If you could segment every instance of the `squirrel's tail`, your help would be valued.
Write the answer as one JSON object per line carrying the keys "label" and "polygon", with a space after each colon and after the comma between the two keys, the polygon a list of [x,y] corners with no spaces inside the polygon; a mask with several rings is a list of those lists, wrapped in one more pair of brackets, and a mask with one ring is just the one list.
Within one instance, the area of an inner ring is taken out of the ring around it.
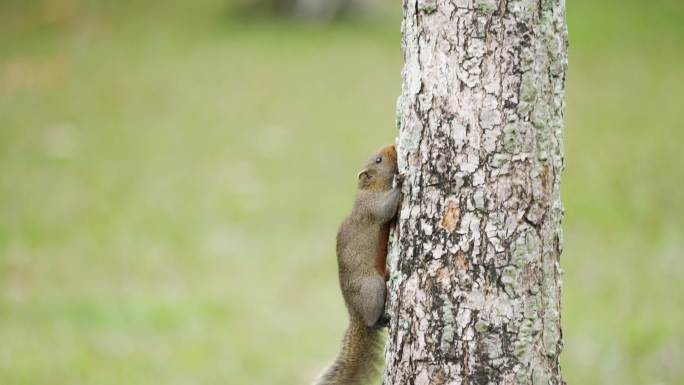
{"label": "squirrel's tail", "polygon": [[350,322],[343,339],[341,351],[333,364],[315,381],[313,385],[358,385],[363,383],[377,375],[380,364],[382,346],[381,329],[377,327],[368,327],[361,320],[351,317]]}

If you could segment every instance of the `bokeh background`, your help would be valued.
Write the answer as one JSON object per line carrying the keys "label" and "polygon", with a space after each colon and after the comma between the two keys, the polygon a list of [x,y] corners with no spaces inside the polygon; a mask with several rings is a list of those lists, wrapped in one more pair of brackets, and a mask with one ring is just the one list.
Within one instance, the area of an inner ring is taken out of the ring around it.
{"label": "bokeh background", "polygon": [[[305,384],[336,354],[347,317],[338,292],[334,248],[335,228],[352,204],[357,169],[375,148],[395,139],[394,110],[401,83],[400,4],[386,1],[370,15],[326,23],[278,18],[246,1],[0,0],[0,384]],[[684,384],[684,60],[684,4],[679,0],[569,0],[567,6],[570,37],[563,199],[566,208],[562,323],[564,328],[563,372],[569,384]]]}

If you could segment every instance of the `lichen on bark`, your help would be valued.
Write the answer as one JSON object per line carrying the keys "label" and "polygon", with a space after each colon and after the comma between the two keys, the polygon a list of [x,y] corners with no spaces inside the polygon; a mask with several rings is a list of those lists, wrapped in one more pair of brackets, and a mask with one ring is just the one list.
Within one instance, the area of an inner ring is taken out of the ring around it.
{"label": "lichen on bark", "polygon": [[402,25],[404,60],[402,94],[397,103],[399,170],[405,174],[402,202],[389,253],[390,271],[388,310],[391,318],[383,378],[384,384],[563,384],[558,361],[563,342],[560,324],[561,271],[558,259],[562,250],[560,177],[563,166],[562,138],[567,41],[564,1],[560,0],[403,0],[404,18]]}

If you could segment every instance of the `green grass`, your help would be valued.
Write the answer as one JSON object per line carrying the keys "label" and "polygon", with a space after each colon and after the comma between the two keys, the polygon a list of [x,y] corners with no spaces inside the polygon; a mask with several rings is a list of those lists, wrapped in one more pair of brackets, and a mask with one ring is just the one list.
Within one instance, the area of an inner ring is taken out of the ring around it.
{"label": "green grass", "polygon": [[[234,19],[223,1],[180,2],[28,1],[0,1],[0,384],[305,384],[335,354],[346,316],[338,293],[333,251],[335,228],[352,201],[356,168],[375,147],[394,139],[394,107],[400,88],[399,16],[396,9],[385,20],[367,25],[304,26],[281,22]],[[684,7],[675,1],[637,2],[567,2],[571,43],[568,82],[563,198],[566,210],[563,307],[564,338],[563,369],[569,384],[684,384],[684,239],[684,159],[681,108],[684,104]]]}

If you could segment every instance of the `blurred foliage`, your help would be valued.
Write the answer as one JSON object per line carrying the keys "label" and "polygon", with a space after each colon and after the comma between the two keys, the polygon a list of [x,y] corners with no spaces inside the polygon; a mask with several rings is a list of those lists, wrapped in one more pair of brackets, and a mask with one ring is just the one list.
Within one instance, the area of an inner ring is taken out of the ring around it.
{"label": "blurred foliage", "polygon": [[[384,18],[369,24],[300,25],[281,21],[236,19],[225,1],[0,0],[0,384],[305,384],[334,356],[347,318],[337,288],[334,255],[335,228],[352,203],[356,169],[373,149],[395,138],[394,109],[400,90],[400,6],[388,3]],[[563,308],[564,339],[563,369],[569,384],[684,384],[684,239],[684,159],[681,111],[684,101],[684,6],[679,0],[568,1],[568,18],[571,41],[567,88],[566,163],[562,196],[566,207]]]}
{"label": "blurred foliage", "polygon": [[377,16],[377,12],[383,0],[238,0],[231,8],[235,15],[251,18],[259,17],[286,18],[301,22],[311,22],[328,23],[341,20],[369,21]]}

